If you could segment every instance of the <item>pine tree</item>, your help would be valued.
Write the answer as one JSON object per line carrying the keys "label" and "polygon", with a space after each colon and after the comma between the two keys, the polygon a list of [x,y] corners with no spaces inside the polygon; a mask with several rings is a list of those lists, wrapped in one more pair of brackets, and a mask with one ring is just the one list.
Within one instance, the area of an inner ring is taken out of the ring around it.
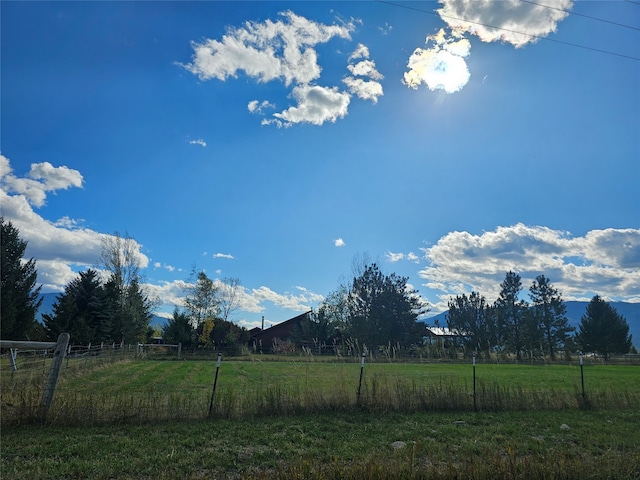
{"label": "pine tree", "polygon": [[505,279],[501,284],[501,290],[498,298],[495,303],[495,311],[500,331],[501,343],[510,351],[516,354],[517,359],[521,360],[523,351],[525,350],[526,330],[526,303],[518,298],[520,292],[522,288],[521,277],[515,273],[511,271],[506,273]]}
{"label": "pine tree", "polygon": [[105,289],[101,283],[95,270],[90,269],[81,273],[65,287],[65,291],[57,297],[53,305],[53,313],[43,315],[45,329],[49,338],[54,340],[61,333],[69,333],[74,343],[81,344],[98,343],[110,340],[110,325],[107,307],[107,301]]}
{"label": "pine tree", "polygon": [[375,346],[400,344],[406,346],[412,343],[421,343],[425,332],[424,324],[418,324],[417,319],[419,315],[425,311],[416,290],[407,289],[408,278],[392,275],[384,275],[375,263],[366,266],[362,274],[354,278],[347,302],[349,313],[349,334],[370,348]]}
{"label": "pine tree", "polygon": [[629,353],[632,343],[632,338],[629,332],[629,326],[624,316],[620,315],[608,302],[596,295],[592,299],[587,307],[585,315],[583,315],[576,338],[578,344],[584,352],[593,352],[602,355],[607,359],[613,354]]}
{"label": "pine tree", "polygon": [[566,314],[566,307],[563,302],[562,297],[558,290],[552,286],[549,279],[542,274],[535,279],[530,288],[530,297],[532,304],[532,311],[536,327],[541,331],[544,341],[545,350],[550,356],[551,360],[555,360],[557,351],[563,348],[568,341],[569,333],[574,330],[569,326]]}
{"label": "pine tree", "polygon": [[188,348],[195,346],[196,340],[196,332],[192,325],[188,316],[184,313],[175,308],[172,317],[163,328],[163,337],[165,341],[170,344],[177,344],[182,343],[183,347]]}
{"label": "pine tree", "polygon": [[466,349],[472,353],[489,350],[491,348],[489,334],[488,317],[487,313],[488,309],[485,298],[475,291],[468,296],[464,294],[455,297],[448,302],[447,324],[449,329],[457,331],[464,339],[463,342]]}
{"label": "pine tree", "polygon": [[39,297],[41,286],[36,287],[37,273],[34,259],[22,260],[28,243],[21,239],[18,229],[9,221],[5,221],[4,217],[0,217],[1,234],[0,239],[1,254],[0,269],[1,280],[0,291],[0,338],[10,340],[20,340],[29,339],[37,333],[39,325],[36,319],[36,313],[42,301]]}

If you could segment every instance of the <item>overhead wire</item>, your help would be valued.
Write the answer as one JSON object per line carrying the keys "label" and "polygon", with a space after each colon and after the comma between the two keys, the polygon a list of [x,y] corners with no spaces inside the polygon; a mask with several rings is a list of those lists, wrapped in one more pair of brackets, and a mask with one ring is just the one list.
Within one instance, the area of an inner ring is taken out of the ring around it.
{"label": "overhead wire", "polygon": [[428,14],[442,18],[448,18],[461,21],[472,24],[523,35],[540,40],[544,40],[565,45],[605,54],[624,58],[637,61],[640,61],[640,57],[633,56],[596,48],[574,43],[515,30],[496,26],[472,20],[469,20],[446,14],[443,14],[439,12],[426,10],[415,7],[400,4],[384,0],[375,0],[375,2]]}
{"label": "overhead wire", "polygon": [[527,3],[545,8],[563,12],[571,15],[578,16],[601,22],[617,26],[634,30],[640,31],[640,28],[604,19],[588,15],[582,14],[577,12],[556,7],[539,3],[529,0],[519,0],[523,3]]}

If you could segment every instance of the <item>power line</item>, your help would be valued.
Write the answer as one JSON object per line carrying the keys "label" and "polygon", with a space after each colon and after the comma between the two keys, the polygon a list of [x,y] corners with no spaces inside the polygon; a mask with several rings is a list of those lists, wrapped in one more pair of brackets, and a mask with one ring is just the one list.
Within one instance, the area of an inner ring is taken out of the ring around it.
{"label": "power line", "polygon": [[448,18],[468,23],[477,25],[527,36],[535,39],[544,40],[565,45],[601,53],[633,60],[640,61],[640,57],[636,57],[628,55],[586,46],[574,43],[551,38],[500,27],[471,20],[464,19],[450,15],[444,14],[438,12],[425,10],[415,7],[398,4],[383,0],[375,0],[376,2],[432,15],[442,18]]}
{"label": "power line", "polygon": [[560,8],[548,5],[541,4],[530,0],[520,0],[521,2],[530,4],[554,10],[563,12],[571,15],[578,16],[606,23],[613,25],[638,31],[640,31],[640,28],[607,20],[600,18],[591,16]]}

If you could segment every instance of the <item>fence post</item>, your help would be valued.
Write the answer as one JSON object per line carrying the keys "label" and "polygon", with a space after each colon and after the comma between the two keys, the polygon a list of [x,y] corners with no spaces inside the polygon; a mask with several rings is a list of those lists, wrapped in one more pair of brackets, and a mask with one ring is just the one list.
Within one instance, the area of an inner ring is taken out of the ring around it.
{"label": "fence post", "polygon": [[58,337],[47,379],[45,385],[41,408],[41,418],[44,420],[52,402],[59,376],[63,361],[65,357],[70,337],[69,333],[61,333]]}
{"label": "fence post", "polygon": [[365,361],[366,354],[367,353],[363,352],[361,362],[360,374],[357,395],[357,404],[360,405],[360,398],[362,381],[363,377],[363,373]]}
{"label": "fence post", "polygon": [[211,397],[209,409],[209,415],[210,417],[213,409],[214,398],[218,377],[222,355],[221,353],[218,353],[218,357],[216,370]]}
{"label": "fence post", "polygon": [[9,357],[10,364],[12,372],[18,371],[17,370],[17,365],[16,361],[17,357],[17,348],[10,348]]}
{"label": "fence post", "polygon": [[476,356],[474,352],[473,357],[473,393],[474,411],[477,411],[476,387]]}
{"label": "fence post", "polygon": [[581,374],[581,379],[582,393],[583,401],[585,398],[585,390],[584,379],[583,360],[583,356],[582,351],[579,355],[579,359]]}
{"label": "fence post", "polygon": [[178,356],[177,354],[178,360],[180,360],[181,354],[182,343],[180,342],[178,345],[178,350],[177,348]]}

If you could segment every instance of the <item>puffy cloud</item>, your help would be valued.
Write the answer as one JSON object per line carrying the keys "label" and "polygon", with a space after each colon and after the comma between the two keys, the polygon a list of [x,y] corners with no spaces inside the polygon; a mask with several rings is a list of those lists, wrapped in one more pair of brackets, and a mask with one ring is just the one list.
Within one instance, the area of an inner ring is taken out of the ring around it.
{"label": "puffy cloud", "polygon": [[455,35],[448,37],[442,28],[437,34],[426,37],[427,49],[417,48],[410,57],[407,64],[408,70],[404,75],[403,83],[414,89],[424,83],[431,90],[443,90],[447,93],[453,93],[462,89],[468,82],[470,75],[465,59],[470,54],[470,44],[468,40]]}
{"label": "puffy cloud", "polygon": [[31,164],[30,170],[27,174],[28,178],[15,176],[12,169],[8,158],[0,154],[0,185],[5,192],[10,193],[16,193],[23,196],[29,203],[37,207],[43,206],[45,202],[47,192],[67,189],[71,187],[82,187],[83,178],[79,171],[64,166],[58,167],[54,167],[49,162],[37,163]]}
{"label": "puffy cloud", "polygon": [[[269,302],[279,307],[294,311],[301,312],[307,311],[311,309],[313,305],[323,300],[323,296],[316,294],[304,289],[298,295],[289,293],[280,294],[265,286],[262,286],[256,289],[252,289],[245,299],[247,301],[243,310],[256,312],[260,312],[265,309],[260,305],[265,302]],[[254,308],[250,309],[251,303],[253,302]],[[301,287],[297,287],[299,291]]]}
{"label": "puffy cloud", "polygon": [[261,102],[257,100],[252,100],[254,101],[249,102],[247,107],[250,112],[253,113],[262,113],[265,109],[269,108],[273,108],[276,106],[265,100]]}
{"label": "puffy cloud", "polygon": [[[370,100],[374,103],[377,103],[379,97],[383,95],[383,89],[381,84],[378,80],[385,78],[377,71],[375,62],[369,59],[369,50],[365,45],[359,44],[349,57],[349,63],[347,67],[352,76],[345,77],[343,81],[351,94],[355,95],[364,100]],[[365,77],[363,78],[355,78],[357,77]],[[359,61],[352,63],[357,60]]]}
{"label": "puffy cloud", "polygon": [[216,253],[217,254],[213,254],[213,258],[219,258],[230,259],[234,259],[234,256],[230,254]]}
{"label": "puffy cloud", "polygon": [[460,91],[468,82],[470,75],[465,59],[470,54],[470,44],[465,35],[474,35],[484,42],[493,42],[497,41],[509,43],[518,48],[538,40],[557,30],[557,24],[569,14],[566,10],[572,8],[572,0],[550,0],[543,5],[519,0],[438,0],[443,6],[436,11],[451,31],[451,35],[447,37],[443,28],[437,34],[428,36],[426,41],[428,49],[417,48],[410,57],[407,65],[410,70],[404,74],[403,82],[410,87],[415,89],[424,82],[430,90],[443,90],[448,93]]}
{"label": "puffy cloud", "polygon": [[183,66],[203,80],[214,78],[224,81],[229,76],[236,77],[239,69],[261,82],[280,79],[288,86],[293,82],[303,84],[309,83],[320,76],[321,69],[317,62],[317,52],[312,48],[319,44],[325,43],[335,37],[350,39],[350,35],[354,28],[354,24],[334,25],[326,25],[309,20],[290,11],[280,12],[281,20],[275,21],[267,20],[263,23],[246,22],[242,28],[230,28],[220,41],[207,38],[203,43],[193,43],[194,53],[192,62]]}
{"label": "puffy cloud", "polygon": [[337,247],[343,247],[346,245],[343,239],[342,238],[338,238],[334,240],[334,245]]}
{"label": "puffy cloud", "polygon": [[205,146],[206,148],[207,144],[203,139],[195,139],[197,140],[193,140],[189,141],[190,144],[195,145],[199,145],[204,148]]}
{"label": "puffy cloud", "polygon": [[[280,19],[276,21],[246,22],[241,28],[230,28],[221,40],[208,39],[200,43],[193,43],[194,54],[191,63],[182,66],[203,80],[216,79],[224,81],[230,77],[235,78],[240,71],[260,82],[279,80],[292,89],[289,96],[297,103],[262,120],[261,125],[275,125],[279,127],[289,127],[295,124],[305,123],[319,126],[327,122],[334,122],[346,116],[352,95],[375,103],[383,93],[382,85],[377,81],[383,78],[370,58],[367,46],[360,43],[349,58],[351,76],[343,79],[348,91],[342,91],[335,87],[316,85],[322,71],[315,47],[336,38],[350,39],[355,26],[354,21],[335,25],[326,25],[309,20],[290,11],[280,13]],[[272,102],[253,100],[246,105],[249,112],[263,115],[266,108],[276,108]]]}
{"label": "puffy cloud", "polygon": [[268,124],[275,123],[279,126],[283,126],[288,127],[294,124],[301,123],[309,123],[315,125],[321,125],[327,121],[334,122],[339,118],[343,118],[347,114],[350,97],[347,93],[341,92],[335,87],[331,88],[329,87],[301,85],[294,88],[292,94],[293,98],[297,101],[297,105],[289,108],[279,113],[273,115],[277,119],[270,120],[264,119],[262,124]]}
{"label": "puffy cloud", "polygon": [[583,300],[595,294],[614,299],[640,299],[640,229],[616,229],[594,230],[581,237],[572,237],[569,233],[539,226],[528,226],[518,224],[510,227],[499,227],[494,231],[474,235],[467,232],[452,232],[444,236],[434,245],[423,250],[429,265],[418,273],[426,282],[426,286],[443,292],[442,298],[476,289],[492,300],[498,296],[500,283],[509,269],[518,272],[523,279],[524,290],[536,276],[542,274],[548,277],[561,291],[565,299]]}
{"label": "puffy cloud", "polygon": [[569,14],[565,11],[572,7],[572,0],[545,0],[544,5],[516,0],[439,0],[443,6],[437,12],[450,28],[459,34],[469,33],[478,37],[485,42],[501,41],[512,44],[517,48],[536,41],[540,38],[556,31],[558,23]]}
{"label": "puffy cloud", "polygon": [[[98,262],[103,240],[111,236],[81,226],[82,222],[65,217],[53,222],[44,219],[34,211],[32,205],[40,205],[33,198],[40,199],[44,203],[46,192],[82,185],[82,177],[78,171],[63,167],[54,167],[48,163],[32,165],[29,175],[37,180],[18,178],[12,174],[9,159],[0,155],[0,170],[5,173],[0,181],[0,201],[4,218],[12,223],[20,232],[21,237],[28,242],[25,254],[37,260],[38,282],[43,285],[43,291],[61,291],[66,284],[75,277],[77,270],[95,266]],[[141,252],[141,245],[136,243],[134,248],[141,267],[145,268],[149,263],[148,257]],[[22,180],[29,180],[39,185],[32,187],[40,193],[34,197],[34,190],[15,189],[15,185],[22,185]]]}

